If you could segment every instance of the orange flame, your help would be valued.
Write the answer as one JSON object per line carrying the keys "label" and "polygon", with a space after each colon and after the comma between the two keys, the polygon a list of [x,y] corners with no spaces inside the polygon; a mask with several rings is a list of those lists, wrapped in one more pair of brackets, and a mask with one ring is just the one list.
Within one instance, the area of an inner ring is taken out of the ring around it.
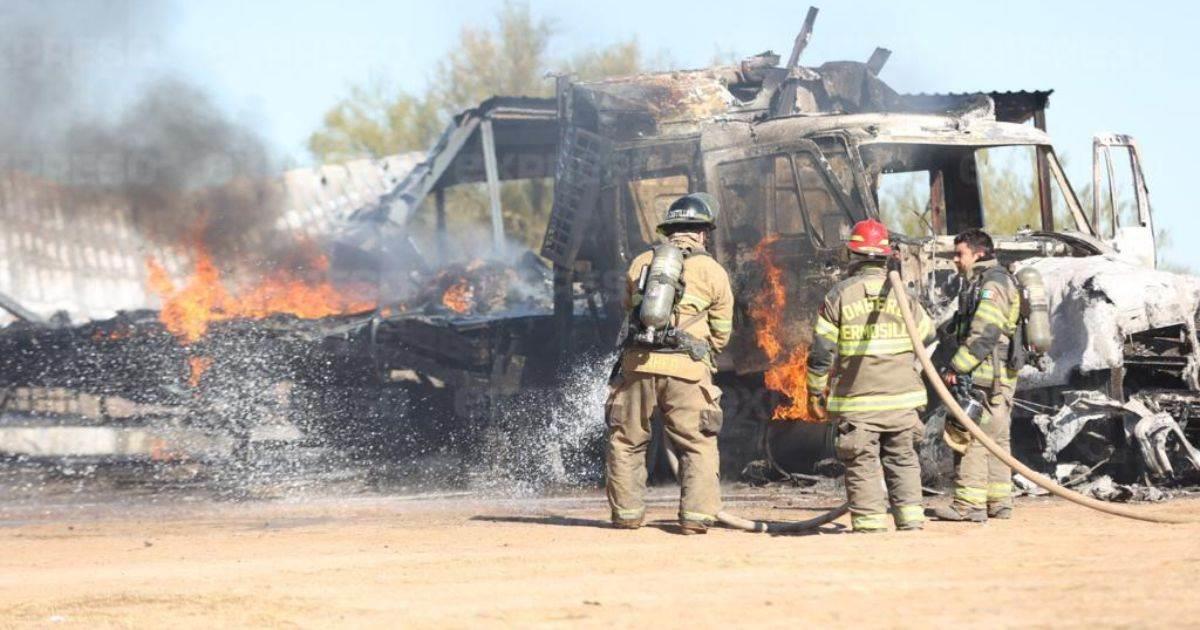
{"label": "orange flame", "polygon": [[195,356],[188,358],[189,370],[189,377],[188,381],[189,387],[194,389],[199,386],[201,377],[206,370],[211,366],[213,361],[210,357]]}
{"label": "orange flame", "polygon": [[473,289],[466,278],[460,278],[450,287],[443,293],[442,300],[443,305],[455,312],[461,314],[467,313],[473,307],[474,297]]}
{"label": "orange flame", "polygon": [[[192,275],[178,288],[160,263],[151,257],[147,259],[147,285],[164,301],[159,317],[168,330],[183,342],[190,345],[203,337],[212,323],[232,319],[261,319],[279,313],[307,319],[367,311],[374,308],[374,302],[343,294],[327,280],[313,281],[290,271],[275,271],[250,286],[235,292],[228,289],[211,257],[203,247],[197,247],[194,253],[195,266]],[[325,256],[318,256],[311,265],[322,273],[329,268]]]}
{"label": "orange flame", "polygon": [[130,326],[125,328],[117,328],[107,332],[101,330],[97,330],[92,333],[91,338],[94,341],[120,341],[132,336],[133,331]]}
{"label": "orange flame", "polygon": [[809,348],[802,346],[793,347],[787,354],[781,340],[786,302],[786,289],[782,277],[782,270],[774,261],[770,253],[770,246],[778,237],[772,236],[762,241],[755,249],[756,258],[763,268],[766,276],[766,288],[752,302],[749,312],[755,324],[756,343],[766,354],[770,366],[764,376],[765,385],[770,389],[784,394],[790,399],[790,403],[778,405],[773,411],[772,418],[778,420],[794,420],[813,421],[808,417],[807,402],[806,367]]}

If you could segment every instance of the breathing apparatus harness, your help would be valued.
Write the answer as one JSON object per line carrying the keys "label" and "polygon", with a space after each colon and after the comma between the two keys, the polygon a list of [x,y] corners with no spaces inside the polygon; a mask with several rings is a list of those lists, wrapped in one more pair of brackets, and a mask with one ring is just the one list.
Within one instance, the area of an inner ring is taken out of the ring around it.
{"label": "breathing apparatus harness", "polygon": [[1020,305],[1017,321],[1011,329],[1001,331],[1010,338],[1000,341],[1008,346],[1001,352],[993,352],[993,358],[997,361],[996,374],[1001,366],[1015,371],[1045,356],[1051,343],[1048,305],[1044,282],[1039,272],[1031,266],[1024,267],[1014,274],[1007,267],[999,264],[986,270],[967,283],[960,293],[954,328],[957,340],[961,343],[967,336],[971,321],[982,300],[982,286],[990,280],[1003,281],[1016,289],[1020,296]]}
{"label": "breathing apparatus harness", "polygon": [[[1043,279],[1037,270],[1027,266],[1014,274],[1004,265],[997,264],[965,282],[959,294],[958,309],[954,317],[953,328],[956,339],[960,344],[966,339],[972,319],[982,300],[982,286],[989,281],[1003,282],[1017,289],[1021,300],[1017,322],[1011,329],[1001,330],[1005,336],[1000,339],[988,360],[992,362],[994,376],[988,395],[995,395],[1000,389],[1002,369],[1018,371],[1031,362],[1043,359],[1048,351],[1051,341],[1048,304]],[[948,388],[965,414],[977,423],[982,419],[984,408],[979,399],[972,374],[957,375],[956,384]],[[947,433],[947,443],[952,449],[963,452],[970,439],[966,428],[951,415],[947,421],[956,431]]]}
{"label": "breathing apparatus harness", "polygon": [[686,283],[682,275],[686,259],[695,256],[710,256],[706,251],[683,248],[669,242],[656,246],[650,263],[642,267],[636,287],[636,294],[641,297],[636,307],[631,311],[622,348],[634,347],[650,349],[656,352],[675,353],[685,353],[695,361],[704,361],[710,355],[710,347],[708,342],[686,332],[687,328],[707,316],[707,311],[701,311],[682,321],[678,321],[678,305],[684,294]]}

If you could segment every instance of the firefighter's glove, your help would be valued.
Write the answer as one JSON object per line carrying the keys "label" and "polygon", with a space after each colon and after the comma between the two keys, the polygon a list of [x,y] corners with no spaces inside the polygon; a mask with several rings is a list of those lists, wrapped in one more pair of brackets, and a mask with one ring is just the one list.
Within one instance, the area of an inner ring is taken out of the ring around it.
{"label": "firefighter's glove", "polygon": [[807,406],[808,415],[812,420],[823,421],[828,419],[827,402],[826,395],[817,393],[808,395]]}
{"label": "firefighter's glove", "polygon": [[[978,421],[983,411],[982,407],[972,395],[973,379],[970,374],[957,375],[949,389],[958,405],[966,415],[974,420]],[[971,443],[972,438],[966,427],[958,418],[956,414],[947,409],[944,431],[944,438],[948,447],[960,454],[964,454]],[[947,370],[945,374],[955,376],[953,371]]]}

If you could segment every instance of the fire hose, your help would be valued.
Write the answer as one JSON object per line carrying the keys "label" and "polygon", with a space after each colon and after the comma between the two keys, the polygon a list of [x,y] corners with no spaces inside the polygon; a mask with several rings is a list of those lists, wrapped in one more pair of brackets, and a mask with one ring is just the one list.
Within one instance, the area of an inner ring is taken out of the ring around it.
{"label": "fire hose", "polygon": [[1112,515],[1149,522],[1178,524],[1200,522],[1200,519],[1164,514],[1159,514],[1103,502],[1062,487],[1050,479],[1026,466],[997,444],[964,412],[941,379],[923,345],[906,295],[905,288],[898,272],[893,270],[889,272],[889,281],[898,297],[897,301],[916,355],[920,362],[928,380],[946,408],[990,453],[1000,459],[1003,463],[1052,494],[1082,506]]}
{"label": "fire hose", "polygon": [[[814,529],[832,522],[849,512],[849,505],[847,501],[825,513],[803,521],[790,521],[784,522],[762,521],[743,518],[725,511],[718,512],[715,517],[719,523],[728,527],[755,533],[795,533]],[[679,475],[679,464],[678,457],[668,443],[666,450],[668,462],[673,473],[678,479]]]}

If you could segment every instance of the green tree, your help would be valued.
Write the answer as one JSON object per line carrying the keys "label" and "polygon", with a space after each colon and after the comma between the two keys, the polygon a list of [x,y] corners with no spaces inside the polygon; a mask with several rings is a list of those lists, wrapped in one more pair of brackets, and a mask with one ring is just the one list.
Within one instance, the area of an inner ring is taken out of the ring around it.
{"label": "green tree", "polygon": [[928,198],[929,180],[926,172],[922,171],[913,174],[904,174],[898,183],[881,190],[879,207],[881,220],[891,229],[910,236],[927,236],[932,235],[931,219]]}
{"label": "green tree", "polygon": [[457,46],[437,65],[430,97],[449,115],[496,95],[548,96],[552,93],[553,85],[545,76],[553,67],[547,53],[550,42],[556,31],[554,25],[546,19],[535,19],[527,5],[508,2],[498,11],[494,28],[488,29],[468,25],[462,29]]}
{"label": "green tree", "polygon": [[566,62],[560,62],[557,72],[571,75],[583,80],[595,80],[610,77],[630,75],[642,71],[647,67],[660,69],[671,67],[671,63],[665,55],[661,54],[648,60],[637,39],[631,39],[624,42],[619,42],[606,48],[595,50],[585,50]]}
{"label": "green tree", "polygon": [[1196,271],[1190,266],[1186,264],[1178,262],[1170,253],[1175,250],[1175,243],[1170,231],[1161,227],[1156,230],[1156,255],[1158,268],[1167,271],[1184,274],[1192,275],[1196,275]]}
{"label": "green tree", "polygon": [[376,82],[366,86],[354,86],[349,95],[325,113],[322,128],[312,134],[308,141],[308,149],[323,162],[340,162],[362,157],[381,157],[428,146],[444,126],[439,109],[433,100],[418,98],[390,87],[385,82]]}
{"label": "green tree", "polygon": [[989,230],[999,234],[1013,234],[1025,227],[1041,229],[1040,202],[1038,198],[1035,147],[999,147],[991,149],[982,149],[976,152],[977,169],[986,223]]}
{"label": "green tree", "polygon": [[[998,234],[1012,234],[1027,226],[1040,230],[1041,223],[1033,147],[999,147],[990,149],[981,149],[975,152],[976,171],[986,227],[991,232]],[[910,236],[927,236],[932,234],[932,228],[929,204],[929,178],[926,170],[909,175],[897,185],[881,190],[880,199],[881,217],[886,224]]]}

